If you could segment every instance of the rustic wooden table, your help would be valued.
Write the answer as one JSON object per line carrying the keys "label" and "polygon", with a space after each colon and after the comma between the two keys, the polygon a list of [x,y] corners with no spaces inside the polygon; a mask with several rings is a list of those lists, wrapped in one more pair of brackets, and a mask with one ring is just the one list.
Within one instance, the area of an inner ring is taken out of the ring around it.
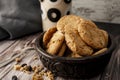
{"label": "rustic wooden table", "polygon": [[[39,33],[32,35],[21,38],[14,40],[8,40],[0,41],[0,61],[3,61],[9,58],[11,58],[14,53],[17,52],[26,47],[28,47],[34,44],[34,42],[37,37],[37,35],[38,37],[40,33]],[[84,79],[87,80],[120,80],[120,44],[119,46],[120,40],[120,36],[117,36],[116,39],[117,43],[117,47],[116,49],[113,53],[111,58],[106,68],[105,68],[104,72],[93,78],[89,79]],[[15,61],[14,61],[9,64],[1,68],[0,69],[0,77],[2,77],[2,79],[0,80],[13,80],[11,79],[13,75],[18,75],[16,76],[20,79],[18,80],[32,80],[32,77],[33,73],[29,74],[19,71],[17,71],[13,69],[11,69],[6,75],[5,73],[6,71],[12,67],[13,67],[13,66],[15,63]],[[36,56],[37,57],[38,57],[37,52],[34,50],[30,50],[32,51],[28,51],[27,54],[22,60],[19,64],[21,64],[25,63],[32,66],[38,65],[42,65],[39,59],[39,58],[34,60],[33,58]],[[57,80],[66,80],[64,79],[59,77],[57,78],[55,79]],[[83,79],[78,79],[81,80]],[[70,78],[69,80],[71,80]]]}

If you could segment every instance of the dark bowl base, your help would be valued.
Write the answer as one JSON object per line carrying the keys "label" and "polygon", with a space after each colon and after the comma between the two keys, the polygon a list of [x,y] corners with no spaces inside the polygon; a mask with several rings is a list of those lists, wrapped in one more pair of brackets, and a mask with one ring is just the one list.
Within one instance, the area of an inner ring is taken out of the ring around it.
{"label": "dark bowl base", "polygon": [[[85,63],[81,63],[83,64],[68,62],[69,63],[59,62],[55,61],[55,64],[53,61],[49,60],[46,58],[42,56],[40,56],[40,59],[45,67],[49,70],[53,72],[52,73],[56,76],[59,76],[64,78],[77,79],[88,79],[96,76],[103,72],[105,68],[109,61],[111,55],[107,55],[103,57],[105,59],[98,58],[98,60],[94,60],[91,62],[87,62],[87,64]],[[55,67],[58,66],[60,67]],[[105,61],[102,61],[103,60]]]}

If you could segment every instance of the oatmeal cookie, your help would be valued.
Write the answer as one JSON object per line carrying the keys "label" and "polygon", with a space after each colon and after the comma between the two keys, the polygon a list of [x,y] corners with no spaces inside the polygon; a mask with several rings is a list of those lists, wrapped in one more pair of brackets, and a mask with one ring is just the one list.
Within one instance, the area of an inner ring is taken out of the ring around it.
{"label": "oatmeal cookie", "polygon": [[48,29],[44,34],[43,39],[43,43],[45,47],[46,47],[48,43],[53,35],[57,30],[57,28],[56,27],[52,27]]}
{"label": "oatmeal cookie", "polygon": [[104,36],[106,42],[106,46],[105,44],[106,48],[108,44],[108,33],[106,31],[101,29],[102,32]]}
{"label": "oatmeal cookie", "polygon": [[79,35],[78,31],[70,26],[71,25],[66,25],[65,28],[65,38],[67,46],[68,46],[73,53],[76,53],[82,55],[80,56],[85,56],[92,55],[93,51],[94,50],[90,47],[85,44],[87,43],[84,43],[84,42]]}
{"label": "oatmeal cookie", "polygon": [[63,43],[60,50],[59,49],[59,53],[56,55],[60,56],[63,56],[67,46],[65,45],[67,44]]}
{"label": "oatmeal cookie", "polygon": [[78,54],[76,53],[71,53],[71,56],[70,57],[76,58],[81,57],[83,57]]}
{"label": "oatmeal cookie", "polygon": [[93,55],[97,55],[102,53],[108,50],[106,49],[108,48],[104,48],[102,49],[101,49],[93,54]]}
{"label": "oatmeal cookie", "polygon": [[85,44],[86,42],[87,44],[88,45],[95,49],[101,49],[105,47],[106,45],[106,40],[102,31],[98,28],[97,27],[92,21],[82,20],[81,21],[81,22],[78,28],[79,35],[81,36],[82,40],[84,40]]}
{"label": "oatmeal cookie", "polygon": [[67,15],[63,17],[57,22],[57,26],[56,26],[58,31],[62,31],[60,32],[64,33],[65,27],[67,25],[71,25],[71,27],[76,29],[77,31],[77,27],[79,23],[80,25],[81,19],[79,16],[73,15]]}
{"label": "oatmeal cookie", "polygon": [[57,31],[58,32],[55,32],[47,45],[47,50],[45,50],[49,53],[54,55],[58,52],[62,45],[64,41],[64,36],[61,32]]}

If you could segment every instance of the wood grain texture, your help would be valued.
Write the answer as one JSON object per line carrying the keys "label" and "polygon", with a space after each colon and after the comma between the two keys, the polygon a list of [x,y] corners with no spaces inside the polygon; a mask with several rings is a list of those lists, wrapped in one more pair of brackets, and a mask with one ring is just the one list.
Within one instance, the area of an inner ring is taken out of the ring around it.
{"label": "wood grain texture", "polygon": [[[37,35],[31,35],[33,36],[26,37],[16,40],[14,40],[14,43],[10,46],[6,48],[4,48],[6,44],[6,41],[2,44],[5,44],[3,48],[5,49],[0,57],[0,61],[3,61],[11,57],[15,51],[18,51],[24,48],[24,47],[28,47],[32,45],[32,41],[34,41],[35,37],[36,39],[39,34],[35,34]],[[33,59],[36,55],[38,58],[38,56],[35,50],[33,51],[31,51],[27,52],[27,56],[26,56],[21,60],[23,61],[18,64],[22,64],[25,63],[32,66],[38,65],[42,65],[40,61],[39,62],[39,57],[37,60],[33,60]],[[21,80],[32,80],[32,75],[34,74],[29,74],[19,71],[13,70],[13,69],[1,80],[11,80],[11,79],[13,75],[17,75],[17,77]],[[15,63],[15,61],[10,64],[2,68],[0,68],[0,75],[3,71],[3,73],[8,69],[9,69],[11,66],[12,68]],[[10,40],[7,41],[8,43],[9,41]],[[2,48],[0,45],[1,49],[2,49]],[[18,54],[17,52],[16,54]],[[1,74],[0,76],[2,76]]]}
{"label": "wood grain texture", "polygon": [[[78,79],[81,80],[120,80],[120,45],[117,48],[112,55],[111,59],[108,65],[102,74],[100,74],[97,76],[93,78],[89,79]],[[6,49],[2,51],[4,52],[0,54],[3,54],[0,57],[0,61],[4,60],[10,57],[13,53],[15,51],[23,49],[25,47],[27,47],[33,45],[34,43],[35,37],[36,39],[38,35],[39,37],[39,33],[35,35],[33,35],[26,37],[16,40],[12,41],[15,43],[11,43],[12,45],[3,49]],[[36,51],[34,49],[33,51],[29,51],[27,52],[27,56],[25,56],[19,64],[27,63],[29,65],[33,66],[37,65],[41,65],[42,67],[42,64],[39,59],[39,58],[35,60],[33,59],[36,55],[38,58],[38,55]],[[20,79],[18,80],[32,80],[32,77],[33,73],[29,74],[19,71],[14,70],[12,69],[9,73],[4,76],[2,80],[11,80],[11,79],[13,75],[18,75],[16,76]],[[16,63],[14,62],[12,62],[12,63],[2,68],[0,68],[0,77],[1,75],[2,77],[1,73],[7,72],[5,71],[7,70]],[[60,77],[56,77],[55,80],[79,80],[77,79],[65,79]],[[1,41],[1,44],[5,45],[4,44],[7,46],[6,43],[7,41],[9,44],[9,40],[5,41],[2,43]],[[115,39],[119,40],[118,43],[119,44],[120,44],[119,41],[120,41],[120,36]],[[2,49],[1,45],[0,48]]]}
{"label": "wood grain texture", "polygon": [[1,41],[0,44],[1,48],[0,46],[0,56],[1,56],[3,52],[13,44],[14,44],[15,41],[14,40],[12,41],[8,41],[4,40],[6,41]]}
{"label": "wood grain texture", "polygon": [[96,21],[104,22],[119,23],[120,23],[120,0],[73,0],[72,9],[72,11],[73,13],[83,17],[89,19]]}

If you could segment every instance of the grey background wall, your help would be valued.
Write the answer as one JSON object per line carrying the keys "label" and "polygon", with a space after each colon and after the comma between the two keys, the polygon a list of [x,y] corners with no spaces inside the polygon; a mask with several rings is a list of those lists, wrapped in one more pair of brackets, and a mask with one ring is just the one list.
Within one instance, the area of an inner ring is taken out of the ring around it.
{"label": "grey background wall", "polygon": [[104,22],[119,23],[120,23],[120,0],[73,0],[72,7],[72,13],[76,14],[85,18],[90,19],[95,21]]}

